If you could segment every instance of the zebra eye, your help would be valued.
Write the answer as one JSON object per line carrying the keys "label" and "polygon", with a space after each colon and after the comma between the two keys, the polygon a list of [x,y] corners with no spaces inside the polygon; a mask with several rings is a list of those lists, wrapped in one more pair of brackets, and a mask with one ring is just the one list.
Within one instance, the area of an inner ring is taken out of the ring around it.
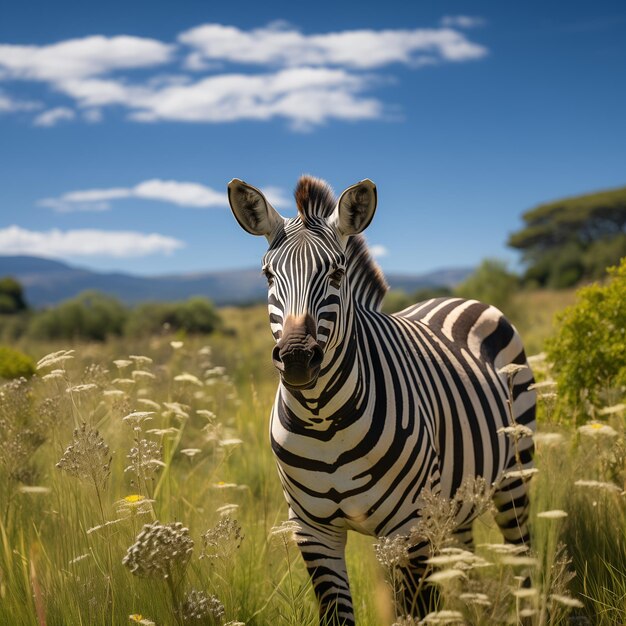
{"label": "zebra eye", "polygon": [[336,287],[340,287],[339,286],[345,274],[345,268],[338,267],[332,271],[329,275],[329,279],[331,284]]}
{"label": "zebra eye", "polygon": [[262,272],[266,279],[268,284],[268,286],[273,286],[272,285],[274,281],[274,274],[267,267],[262,269]]}

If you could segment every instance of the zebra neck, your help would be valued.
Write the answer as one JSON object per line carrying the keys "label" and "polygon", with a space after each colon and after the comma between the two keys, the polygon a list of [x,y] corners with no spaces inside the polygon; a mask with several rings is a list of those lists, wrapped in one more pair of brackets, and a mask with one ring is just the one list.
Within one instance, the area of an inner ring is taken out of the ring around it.
{"label": "zebra neck", "polygon": [[362,414],[367,402],[369,372],[364,366],[364,360],[361,353],[355,325],[351,324],[350,332],[336,348],[326,354],[320,375],[314,388],[307,390],[291,390],[281,383],[279,397],[285,415],[289,416],[292,427],[298,426],[307,430],[313,428],[324,430],[331,427],[344,427],[353,422]]}

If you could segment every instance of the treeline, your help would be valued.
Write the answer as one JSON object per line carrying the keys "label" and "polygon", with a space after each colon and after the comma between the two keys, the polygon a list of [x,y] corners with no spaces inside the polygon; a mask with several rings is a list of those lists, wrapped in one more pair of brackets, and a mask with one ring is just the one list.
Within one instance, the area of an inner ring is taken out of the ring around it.
{"label": "treeline", "polygon": [[21,286],[11,278],[0,279],[0,338],[7,340],[24,336],[34,339],[78,339],[103,341],[112,336],[143,336],[182,331],[191,334],[208,334],[221,327],[221,319],[213,303],[204,297],[195,297],[179,302],[147,302],[134,307],[127,307],[114,297],[95,291],[86,291],[55,306],[39,311],[31,311],[25,302]]}
{"label": "treeline", "polygon": [[524,227],[510,236],[508,245],[522,252],[526,270],[522,277],[525,284],[555,288],[571,287],[581,282],[605,277],[607,267],[618,264],[626,254],[626,187],[564,199],[541,205],[523,214]]}

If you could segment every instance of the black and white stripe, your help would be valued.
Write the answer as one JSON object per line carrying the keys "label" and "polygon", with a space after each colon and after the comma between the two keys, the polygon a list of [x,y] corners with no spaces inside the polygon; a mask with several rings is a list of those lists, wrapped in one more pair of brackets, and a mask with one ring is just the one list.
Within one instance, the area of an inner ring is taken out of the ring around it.
{"label": "black and white stripe", "polygon": [[[369,222],[375,203],[375,189],[368,180],[345,191],[337,204],[325,182],[303,176],[296,190],[299,217],[284,220],[266,202],[253,202],[257,191],[238,180],[231,183],[231,205],[236,215],[243,210],[236,200],[237,193],[262,211],[253,221],[267,221],[266,228],[248,231],[267,236],[270,246],[264,258],[264,270],[269,279],[269,308],[271,328],[282,355],[288,342],[315,341],[323,353],[321,366],[309,384],[290,385],[284,370],[271,415],[271,441],[291,518],[300,524],[299,544],[319,601],[322,623],[351,625],[354,619],[344,553],[347,531],[351,529],[378,537],[408,534],[418,515],[417,499],[426,485],[447,498],[453,496],[465,477],[481,476],[495,486],[496,520],[508,542],[527,543],[528,487],[522,479],[504,477],[509,470],[532,467],[532,438],[521,439],[516,453],[509,439],[497,431],[513,422],[534,428],[535,394],[527,389],[533,377],[528,367],[516,375],[512,396],[513,419],[510,415],[508,381],[498,370],[509,363],[527,364],[519,335],[497,309],[476,301],[453,298],[431,299],[389,316],[379,310],[387,286],[359,233]],[[458,511],[459,538],[471,542],[472,505],[468,503]],[[414,578],[419,577],[427,547],[424,543],[413,547]],[[293,348],[297,358],[309,359],[306,349]]]}

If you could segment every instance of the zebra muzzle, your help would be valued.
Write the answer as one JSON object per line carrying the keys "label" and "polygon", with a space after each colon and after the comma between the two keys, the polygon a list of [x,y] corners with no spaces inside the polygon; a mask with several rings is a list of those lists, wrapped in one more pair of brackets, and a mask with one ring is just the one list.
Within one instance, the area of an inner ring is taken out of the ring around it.
{"label": "zebra muzzle", "polygon": [[315,382],[319,374],[324,354],[315,337],[315,328],[312,318],[308,315],[300,318],[288,317],[283,328],[283,333],[281,338],[273,349],[272,358],[274,365],[280,373],[283,381],[286,385],[293,387],[305,387]]}

